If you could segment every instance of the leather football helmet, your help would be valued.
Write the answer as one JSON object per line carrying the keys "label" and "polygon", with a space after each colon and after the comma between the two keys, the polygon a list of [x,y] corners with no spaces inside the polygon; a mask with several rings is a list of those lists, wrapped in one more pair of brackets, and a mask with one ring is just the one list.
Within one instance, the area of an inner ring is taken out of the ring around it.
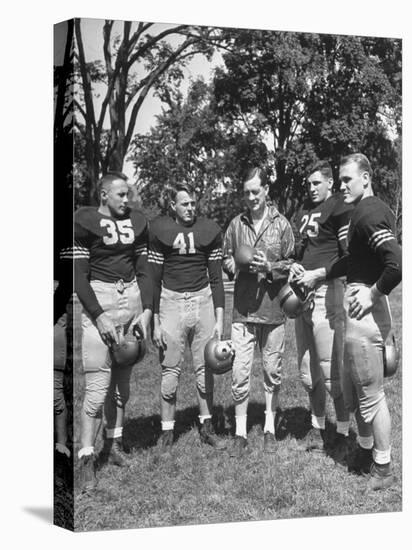
{"label": "leather football helmet", "polygon": [[255,249],[253,247],[246,244],[242,244],[235,250],[234,257],[237,268],[242,271],[249,271],[249,267],[253,259],[255,253]]}
{"label": "leather football helmet", "polygon": [[385,345],[383,349],[384,377],[390,377],[394,375],[398,369],[400,356],[398,346],[393,333],[387,339]]}
{"label": "leather football helmet", "polygon": [[235,354],[235,350],[231,340],[219,340],[216,338],[212,338],[207,342],[204,351],[205,366],[215,374],[222,374],[228,372],[232,367]]}
{"label": "leather football helmet", "polygon": [[146,344],[141,326],[138,323],[133,326],[131,333],[130,332],[125,335],[119,334],[120,343],[112,345],[111,350],[113,359],[116,366],[121,367],[128,367],[133,365],[142,360],[146,352]]}
{"label": "leather football helmet", "polygon": [[311,308],[313,304],[313,292],[306,293],[298,284],[291,281],[285,284],[280,290],[278,294],[279,303],[283,311],[288,318],[295,318],[302,314],[305,311]]}

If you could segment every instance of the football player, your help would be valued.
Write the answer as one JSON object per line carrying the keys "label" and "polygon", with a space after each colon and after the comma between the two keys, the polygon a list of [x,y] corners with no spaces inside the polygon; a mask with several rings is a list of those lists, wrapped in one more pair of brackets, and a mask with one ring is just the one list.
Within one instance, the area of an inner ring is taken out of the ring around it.
{"label": "football player", "polygon": [[355,412],[359,434],[359,446],[354,467],[363,473],[369,473],[369,487],[374,490],[385,489],[395,481],[391,465],[391,420],[383,385],[384,375],[383,348],[391,329],[391,315],[387,296],[402,279],[402,258],[401,249],[395,237],[395,218],[388,206],[373,194],[372,181],[373,173],[369,161],[365,155],[357,153],[349,155],[341,160],[339,175],[345,203],[354,205],[348,232],[348,255],[336,265],[336,273],[347,273],[347,288],[345,294],[346,325],[344,374],[343,385],[345,399]]}
{"label": "football player", "polygon": [[327,279],[327,273],[333,263],[346,252],[346,238],[352,206],[344,203],[342,193],[333,194],[333,177],[331,165],[326,161],[320,161],[310,168],[306,182],[308,196],[297,218],[298,235],[295,258],[299,261],[291,266],[290,279],[297,282],[308,292],[314,291],[313,307],[309,308],[295,320],[296,340],[300,378],[309,396],[312,428],[303,442],[297,445],[299,449],[324,453],[324,446],[326,391],[332,396],[336,413],[337,425],[336,451],[344,457],[349,427],[349,412],[344,403],[340,379],[343,357],[344,315],[343,303],[344,291],[344,282],[342,278]]}
{"label": "football player", "polygon": [[147,266],[147,222],[142,214],[129,208],[129,189],[126,176],[121,173],[112,172],[102,177],[97,186],[100,203],[98,207],[82,207],[75,214],[74,243],[73,254],[75,269],[75,290],[83,306],[82,321],[82,349],[85,378],[85,391],[81,414],[81,448],[78,453],[80,464],[80,479],[81,489],[86,492],[92,490],[96,486],[94,444],[98,422],[104,409],[106,422],[104,434],[105,443],[104,450],[110,462],[121,466],[125,463],[122,441],[124,411],[129,395],[130,378],[132,366],[120,367],[112,361],[111,348],[122,341],[126,334],[132,332],[135,324],[139,323],[145,336],[151,317],[153,293]]}
{"label": "football player", "polygon": [[[253,168],[248,172],[243,185],[243,190],[247,211],[236,216],[229,224],[224,239],[224,254],[223,267],[232,280],[235,276],[234,302],[231,338],[236,351],[232,373],[232,395],[235,405],[236,430],[230,454],[235,457],[241,456],[247,446],[247,410],[249,398],[251,372],[254,356],[255,345],[258,345],[262,353],[265,398],[264,451],[270,453],[276,451],[275,429],[275,416],[279,403],[279,392],[281,381],[281,367],[284,350],[285,329],[284,324],[286,319],[280,307],[277,295],[280,289],[287,279],[294,249],[294,238],[291,226],[284,216],[279,213],[275,206],[268,206],[267,201],[269,188],[265,172],[260,168]],[[254,249],[254,255],[251,262],[240,269],[235,260],[242,245],[248,245]]]}
{"label": "football player", "polygon": [[192,353],[196,382],[201,440],[217,449],[223,449],[226,443],[215,435],[212,425],[213,373],[205,369],[204,358],[204,347],[213,334],[220,340],[223,331],[224,293],[221,266],[222,254],[220,229],[213,221],[196,216],[196,197],[192,186],[178,183],[171,191],[170,204],[172,216],[161,216],[150,223],[149,240],[149,263],[152,268],[154,288],[154,321],[153,340],[160,352],[160,362],[162,367],[160,400],[162,433],[159,445],[164,452],[169,452],[172,444],[176,405],[176,393],[181,370],[185,345],[189,343]]}

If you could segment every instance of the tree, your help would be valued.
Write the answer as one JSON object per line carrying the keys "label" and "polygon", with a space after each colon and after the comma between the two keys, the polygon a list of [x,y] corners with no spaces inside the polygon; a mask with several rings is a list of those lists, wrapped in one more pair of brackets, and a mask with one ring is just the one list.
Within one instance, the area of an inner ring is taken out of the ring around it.
{"label": "tree", "polygon": [[240,207],[242,177],[248,165],[252,163],[267,162],[267,149],[252,136],[221,122],[217,113],[212,88],[201,79],[192,82],[185,99],[178,87],[165,83],[157,90],[165,105],[161,114],[157,118],[157,123],[148,134],[143,136],[137,135],[133,141],[129,159],[133,160],[139,185],[139,192],[142,206],[149,217],[161,212],[166,214],[168,207],[168,193],[171,187],[180,182],[188,182],[196,188],[201,213],[214,219],[224,227],[232,215],[238,212]]}
{"label": "tree", "polygon": [[[222,34],[228,51],[223,54],[226,67],[217,71],[215,79],[215,97],[221,117],[258,136],[273,135],[276,178],[271,188],[271,194],[289,217],[294,211],[302,196],[302,183],[307,165],[317,158],[330,158],[336,169],[340,155],[357,150],[377,156],[374,140],[389,151],[388,145],[393,142],[389,131],[400,133],[401,55],[401,41],[366,37],[350,37],[297,33],[229,29]],[[380,164],[391,159],[379,159]]]}
{"label": "tree", "polygon": [[[217,35],[216,30],[203,27],[181,25],[165,27],[161,30],[152,23],[135,23],[128,21],[122,23],[122,33],[115,32],[115,21],[106,19],[103,26],[102,43],[103,64],[100,60],[88,61],[86,58],[80,19],[74,20],[77,51],[77,68],[80,86],[76,106],[77,129],[84,139],[87,171],[87,185],[92,198],[95,183],[101,173],[105,173],[109,170],[122,170],[124,159],[134,134],[137,117],[150,91],[158,85],[162,78],[179,80],[183,77],[182,69],[187,60],[199,52],[209,57],[213,50],[213,41]],[[104,85],[105,89],[99,112],[94,101],[94,88],[95,84]],[[104,125],[107,114],[110,122],[108,137],[103,141]],[[178,62],[178,69],[174,68]]]}

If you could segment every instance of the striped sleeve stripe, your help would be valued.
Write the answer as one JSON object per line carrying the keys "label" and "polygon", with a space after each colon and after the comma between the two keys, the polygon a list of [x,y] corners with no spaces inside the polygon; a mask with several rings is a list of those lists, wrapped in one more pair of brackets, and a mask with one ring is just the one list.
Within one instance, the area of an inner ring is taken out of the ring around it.
{"label": "striped sleeve stripe", "polygon": [[143,246],[136,247],[135,252],[137,254],[143,255],[147,255],[147,247],[145,245],[141,245]]}
{"label": "striped sleeve stripe", "polygon": [[341,240],[347,237],[348,232],[349,224],[346,225],[341,227],[338,231],[338,239]]}
{"label": "striped sleeve stripe", "polygon": [[378,231],[377,231],[370,237],[369,241],[369,245],[370,245],[372,249],[375,249],[381,245],[382,243],[392,239],[395,240],[395,238],[392,232],[386,229]]}
{"label": "striped sleeve stripe", "polygon": [[224,257],[223,256],[222,254],[213,254],[215,255],[210,255],[208,259],[210,260],[208,261],[215,261],[220,260]]}
{"label": "striped sleeve stripe", "polygon": [[150,263],[154,263],[159,265],[163,265],[164,261],[164,257],[163,254],[160,254],[155,252],[151,250],[149,250],[148,255],[148,260]]}
{"label": "striped sleeve stripe", "polygon": [[60,254],[60,259],[69,259],[88,258],[90,257],[90,253],[88,249],[79,247],[76,247],[72,248],[62,249],[61,253]]}

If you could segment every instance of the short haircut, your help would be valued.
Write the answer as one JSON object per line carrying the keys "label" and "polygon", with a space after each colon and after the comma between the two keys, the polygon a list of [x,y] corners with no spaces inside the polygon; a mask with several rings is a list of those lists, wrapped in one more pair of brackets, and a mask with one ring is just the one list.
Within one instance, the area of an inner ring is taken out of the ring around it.
{"label": "short haircut", "polygon": [[360,153],[354,153],[346,156],[342,158],[340,162],[340,166],[342,166],[352,162],[355,162],[358,166],[359,171],[363,172],[367,172],[372,180],[373,172],[369,160],[364,154]]}
{"label": "short haircut", "polygon": [[262,168],[258,167],[253,167],[248,170],[245,177],[243,181],[243,185],[244,184],[252,179],[257,176],[260,180],[262,188],[263,187],[268,185],[268,179],[266,171]]}
{"label": "short haircut", "polygon": [[333,178],[333,173],[332,168],[328,160],[319,160],[309,166],[309,168],[307,172],[307,178],[313,174],[314,173],[318,171],[322,174],[322,176],[329,179],[330,178],[334,179]]}
{"label": "short haircut", "polygon": [[116,180],[120,179],[127,183],[128,179],[128,178],[124,173],[116,171],[110,171],[105,174],[105,175],[101,177],[97,184],[97,192],[99,197],[103,188],[105,189],[110,185]]}
{"label": "short haircut", "polygon": [[190,184],[186,183],[179,183],[170,188],[169,194],[170,198],[174,203],[176,200],[177,194],[180,192],[185,192],[191,197],[195,196],[195,190]]}

